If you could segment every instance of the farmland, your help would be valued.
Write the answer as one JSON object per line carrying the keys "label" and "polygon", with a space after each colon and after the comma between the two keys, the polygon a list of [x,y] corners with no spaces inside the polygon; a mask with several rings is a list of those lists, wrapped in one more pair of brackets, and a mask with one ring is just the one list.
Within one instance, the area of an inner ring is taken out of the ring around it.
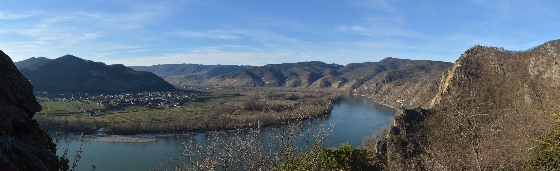
{"label": "farmland", "polygon": [[304,119],[326,114],[330,111],[332,102],[338,99],[339,93],[315,90],[309,90],[305,91],[292,89],[269,88],[265,89],[255,88],[251,89],[238,89],[234,90],[216,89],[205,92],[192,91],[186,92],[158,92],[146,93],[91,96],[53,97],[39,97],[40,103],[43,107],[42,111],[36,114],[35,118],[45,128],[49,130],[55,130],[62,126],[64,131],[72,131],[91,132],[100,131],[111,134],[159,133],[193,131],[200,131],[232,129],[251,127],[262,125],[276,124],[283,121]]}

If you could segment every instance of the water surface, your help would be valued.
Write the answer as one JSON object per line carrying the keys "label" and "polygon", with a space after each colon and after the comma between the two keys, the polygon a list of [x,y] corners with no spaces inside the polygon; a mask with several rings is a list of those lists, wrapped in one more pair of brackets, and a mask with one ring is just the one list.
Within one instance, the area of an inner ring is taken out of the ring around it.
{"label": "water surface", "polygon": [[[124,143],[102,142],[84,141],[82,148],[83,152],[77,170],[92,170],[92,165],[96,165],[96,170],[152,170],[155,168],[172,170],[174,168],[167,164],[170,157],[177,157],[181,148],[181,143],[185,141],[185,136],[197,136],[197,139],[207,135],[203,133],[191,134],[193,135],[173,136],[170,135],[160,136],[158,142],[146,143]],[[389,120],[394,114],[394,110],[385,106],[376,103],[372,100],[361,96],[345,96],[342,101],[334,104],[331,114],[325,117],[303,121],[311,123],[305,125],[311,125],[316,127],[321,124],[329,125],[336,122],[332,134],[328,137],[325,147],[334,147],[346,142],[350,142],[355,147],[361,146],[364,137],[369,136],[374,132],[389,124]],[[69,147],[68,154],[71,166],[77,150],[79,149],[80,141],[75,140],[68,146],[63,141],[60,147],[65,147]],[[273,129],[264,128],[264,133]],[[62,148],[59,148],[58,154],[62,154]],[[66,139],[73,136],[69,135],[62,138]]]}

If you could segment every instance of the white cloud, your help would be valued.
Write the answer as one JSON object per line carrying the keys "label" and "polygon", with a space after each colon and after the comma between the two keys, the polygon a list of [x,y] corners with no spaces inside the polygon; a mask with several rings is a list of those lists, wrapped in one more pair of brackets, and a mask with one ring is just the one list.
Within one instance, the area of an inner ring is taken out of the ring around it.
{"label": "white cloud", "polygon": [[294,60],[302,57],[296,54],[288,52],[227,52],[215,50],[198,53],[183,53],[167,54],[155,56],[143,57],[134,57],[118,59],[110,59],[105,62],[115,64],[123,64],[129,66],[133,66],[138,65],[143,66],[147,66],[159,64],[172,64],[183,63],[206,64],[238,65],[255,65],[255,66],[273,63],[280,63]]}
{"label": "white cloud", "polygon": [[[243,44],[250,44],[255,49],[261,48],[278,50],[282,49],[286,50],[295,49],[307,48],[311,48],[315,46],[314,44],[307,41],[301,40],[273,32],[268,30],[260,29],[223,29],[219,30],[207,30],[199,31],[185,30],[173,32],[166,35],[171,35],[180,36],[188,38],[204,38],[216,40],[218,44],[224,44],[224,42],[219,40],[229,40],[237,42],[235,43],[243,42]],[[248,47],[244,45],[240,46]]]}
{"label": "white cloud", "polygon": [[237,39],[240,37],[233,35],[236,33],[226,31],[218,30],[217,30],[197,31],[183,30],[176,32],[170,34],[175,35],[176,35],[188,38],[200,38],[219,39],[225,39],[223,40],[232,39]]}
{"label": "white cloud", "polygon": [[4,10],[0,10],[0,20],[11,20],[27,18],[31,17],[35,15],[37,15],[33,12],[16,12]]}
{"label": "white cloud", "polygon": [[350,31],[365,32],[369,30],[359,25],[350,26],[346,25],[340,25],[342,26],[337,26],[336,29],[338,31]]}
{"label": "white cloud", "polygon": [[99,37],[99,35],[94,33],[87,33],[83,35],[82,38],[86,40],[89,40],[94,39],[98,37]]}
{"label": "white cloud", "polygon": [[99,37],[99,34],[91,33],[86,33],[81,36],[72,37],[68,37],[62,42],[67,45],[72,45],[81,42],[91,40],[97,39],[95,38]]}
{"label": "white cloud", "polygon": [[397,10],[395,7],[385,0],[357,0],[359,1],[354,1],[353,4],[357,7],[361,8],[365,8],[374,10],[378,11],[394,13],[398,11]]}

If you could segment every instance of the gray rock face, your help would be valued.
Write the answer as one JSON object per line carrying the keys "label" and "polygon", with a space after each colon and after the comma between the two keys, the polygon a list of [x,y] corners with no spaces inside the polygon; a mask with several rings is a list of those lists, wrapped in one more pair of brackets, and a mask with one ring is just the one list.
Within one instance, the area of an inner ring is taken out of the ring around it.
{"label": "gray rock face", "polygon": [[33,87],[30,81],[23,76],[17,69],[10,58],[2,51],[0,51],[0,166],[1,170],[58,170],[58,162],[57,158],[53,152],[55,147],[50,138],[38,125],[32,118],[34,114],[42,109],[33,94]]}
{"label": "gray rock face", "polygon": [[2,115],[0,115],[0,132],[4,132],[6,134],[11,134],[14,127],[20,127],[26,125],[36,112],[40,111],[42,109],[36,100],[35,96],[33,94],[33,88],[31,82],[24,77],[17,69],[10,58],[4,52],[0,51],[0,78],[2,78],[0,81],[0,104],[2,104],[1,109]]}

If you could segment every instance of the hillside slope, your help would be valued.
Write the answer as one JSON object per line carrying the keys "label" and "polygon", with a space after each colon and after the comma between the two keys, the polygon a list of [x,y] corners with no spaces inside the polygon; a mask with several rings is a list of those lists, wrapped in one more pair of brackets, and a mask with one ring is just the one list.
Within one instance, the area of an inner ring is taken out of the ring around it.
{"label": "hillside slope", "polygon": [[[382,103],[396,107],[405,106],[427,106],[431,99],[425,97],[433,97],[437,93],[440,74],[452,65],[452,63],[435,61],[398,59],[389,57],[379,62],[353,63],[345,66],[334,64],[327,64],[319,61],[280,64],[273,64],[236,71],[230,73],[219,75],[204,81],[202,84],[209,85],[215,85],[229,87],[275,87],[279,86],[286,87],[317,88],[330,88],[368,96]],[[400,98],[405,101],[397,102]]]}
{"label": "hillside slope", "polygon": [[[426,97],[434,97],[438,91],[440,74],[452,65],[452,63],[423,60],[407,60],[403,59],[387,58],[377,63],[380,66],[385,70],[376,71],[379,73],[374,75],[372,73],[370,78],[366,77],[363,79],[362,84],[356,85],[353,92],[360,94],[366,95],[371,98],[376,100],[380,103],[392,106],[396,108],[406,108],[427,107],[431,99]],[[360,74],[350,73],[353,75],[362,75]]]}
{"label": "hillside slope", "polygon": [[273,64],[236,71],[230,73],[217,76],[203,82],[203,84],[235,87],[254,86],[270,86],[322,88],[332,88],[349,91],[362,94],[375,94],[380,90],[373,88],[382,85],[394,85],[399,86],[410,79],[431,80],[438,76],[439,74],[452,65],[451,63],[435,61],[419,61],[393,58],[389,57],[379,62],[354,63],[344,66],[336,64],[327,64],[319,61],[280,64]]}
{"label": "hillside slope", "polygon": [[74,93],[78,92],[93,93],[116,93],[142,91],[167,91],[174,90],[173,86],[161,78],[150,72],[137,71],[119,64],[113,65],[105,65],[104,63],[85,60],[71,55],[66,55],[56,59],[38,62],[26,68],[20,69],[20,72],[34,84],[34,91],[61,92],[69,92]]}
{"label": "hillside slope", "polygon": [[197,84],[203,80],[222,74],[224,74],[238,70],[251,68],[251,66],[225,65],[210,65],[188,64],[162,64],[164,65],[140,66],[127,66],[133,69],[139,71],[146,71],[151,72],[169,81],[176,82],[186,82],[190,84]]}
{"label": "hillside slope", "polygon": [[552,111],[560,111],[560,88],[560,41],[555,40],[525,51],[516,52],[493,47],[474,46],[461,55],[454,65],[445,71],[440,77],[436,94],[431,100],[425,109],[408,110],[396,118],[395,124],[390,133],[378,146],[378,156],[384,159],[390,170],[412,169],[445,170],[518,170],[525,169],[528,158],[540,139],[550,134],[555,127]]}
{"label": "hillside slope", "polygon": [[19,69],[21,69],[26,68],[35,64],[39,62],[45,61],[50,59],[44,57],[31,57],[33,58],[26,59],[22,61],[16,62],[14,62],[14,65]]}

